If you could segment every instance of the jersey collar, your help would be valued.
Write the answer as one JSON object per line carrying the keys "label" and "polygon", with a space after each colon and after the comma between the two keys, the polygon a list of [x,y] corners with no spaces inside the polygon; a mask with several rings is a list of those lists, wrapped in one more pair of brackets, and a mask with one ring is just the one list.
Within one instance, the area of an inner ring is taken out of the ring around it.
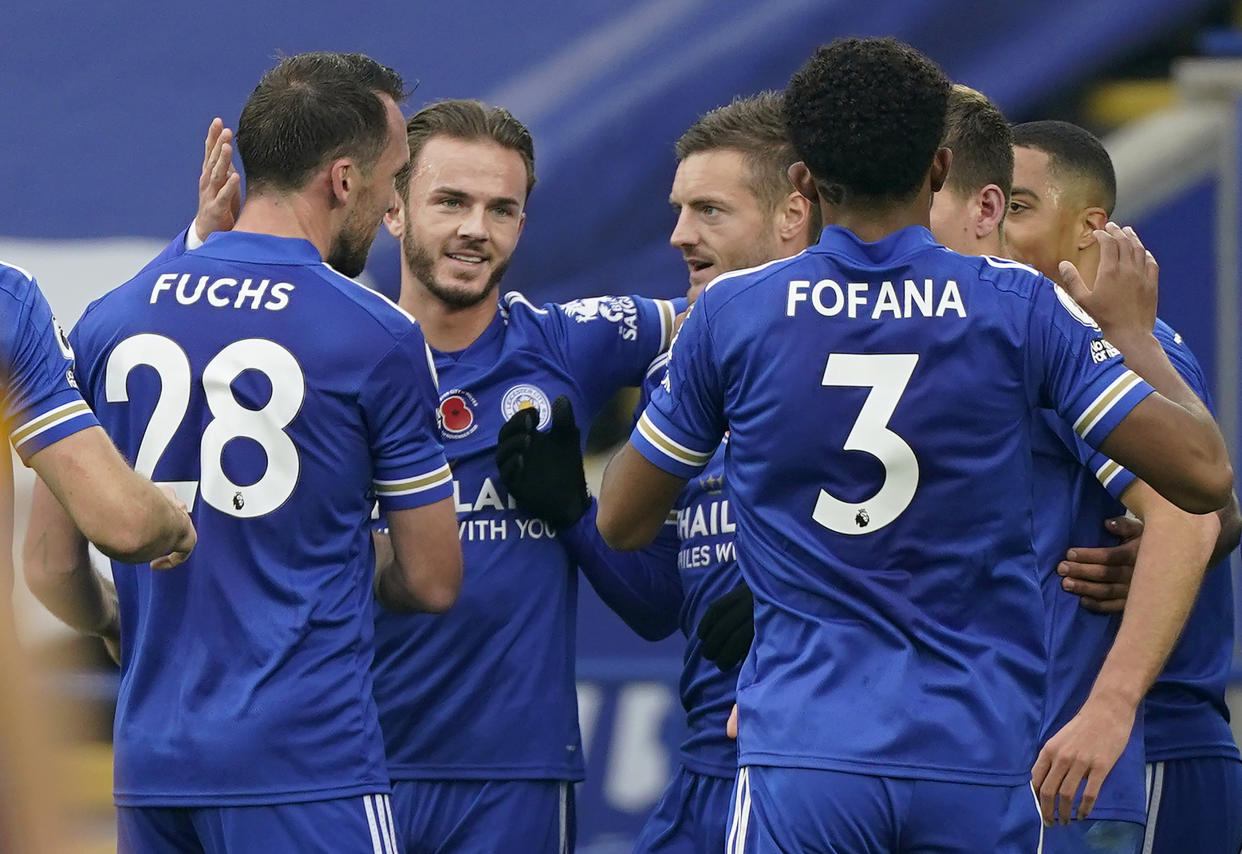
{"label": "jersey collar", "polygon": [[228,231],[211,233],[197,253],[224,260],[291,265],[317,265],[324,262],[321,255],[312,243],[302,238],[289,238],[249,232]]}
{"label": "jersey collar", "polygon": [[875,242],[866,242],[847,229],[837,226],[825,226],[818,243],[810,251],[842,255],[855,260],[864,260],[866,265],[875,267],[892,266],[908,257],[938,245],[930,231],[925,227],[916,225],[903,228]]}

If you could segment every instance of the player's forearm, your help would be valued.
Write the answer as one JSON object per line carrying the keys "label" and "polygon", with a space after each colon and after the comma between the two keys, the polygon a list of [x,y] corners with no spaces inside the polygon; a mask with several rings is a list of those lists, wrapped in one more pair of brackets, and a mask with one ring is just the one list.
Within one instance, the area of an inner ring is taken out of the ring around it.
{"label": "player's forearm", "polygon": [[33,595],[54,615],[79,632],[92,635],[115,637],[119,632],[119,608],[115,588],[91,568],[85,539],[42,484],[37,484],[32,504],[31,518],[23,551],[23,566],[26,582]]}
{"label": "player's forearm", "polygon": [[653,641],[667,637],[677,630],[683,595],[676,563],[677,544],[664,542],[659,538],[645,549],[632,552],[619,552],[609,548],[603,541],[596,526],[597,504],[593,500],[586,513],[573,525],[558,533],[571,560],[576,563],[601,600],[642,638]]}
{"label": "player's forearm", "polygon": [[[1179,636],[1193,605],[1218,533],[1219,523],[1215,515],[1195,515],[1182,512],[1152,493],[1143,510],[1145,528],[1121,625],[1092,690],[1093,698],[1110,698],[1136,708],[1162,669]],[[1135,487],[1149,489],[1144,483]]]}
{"label": "player's forearm", "polygon": [[629,551],[639,549],[651,543],[659,533],[670,511],[686,481],[659,469],[640,454],[631,444],[626,443],[610,462],[605,471],[597,512],[597,527],[605,543],[614,550]]}

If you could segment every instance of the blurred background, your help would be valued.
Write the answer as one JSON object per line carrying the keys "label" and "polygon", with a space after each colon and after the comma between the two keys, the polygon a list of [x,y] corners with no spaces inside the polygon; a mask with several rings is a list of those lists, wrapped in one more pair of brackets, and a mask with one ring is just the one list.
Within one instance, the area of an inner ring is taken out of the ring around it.
{"label": "blurred background", "polygon": [[[1013,122],[1053,117],[1079,122],[1104,137],[1119,173],[1119,221],[1133,224],[1162,264],[1161,314],[1195,350],[1214,388],[1219,416],[1238,460],[1242,265],[1239,258],[1242,199],[1242,2],[1234,0],[1054,0],[1015,4],[958,0],[630,0],[554,0],[341,4],[318,0],[271,2],[56,4],[37,1],[8,5],[0,32],[0,257],[34,272],[63,324],[68,328],[89,301],[132,275],[193,217],[203,136],[213,115],[231,127],[256,80],[278,55],[320,49],[367,52],[419,84],[407,109],[444,97],[474,97],[507,107],[534,132],[538,179],[522,241],[504,285],[540,302],[608,293],[671,296],[685,292],[685,267],[666,241],[674,221],[666,198],[674,171],[673,142],[698,115],[739,95],[781,86],[817,45],[843,35],[894,35],[924,50],[954,78],[989,95]],[[579,618],[579,703],[589,771],[578,800],[579,852],[625,852],[675,764],[682,717],[676,689],[682,647],[677,638],[654,645],[638,640],[583,587]],[[96,645],[77,641],[29,597],[18,580],[14,603],[25,643],[45,666],[56,719],[69,744],[58,773],[77,815],[75,833],[81,854],[112,851],[110,730],[117,675]],[[395,296],[398,260],[395,244],[382,233],[364,278],[373,286]],[[624,401],[595,428],[591,447],[603,453],[623,437]],[[17,543],[21,542],[30,479],[19,463]]]}

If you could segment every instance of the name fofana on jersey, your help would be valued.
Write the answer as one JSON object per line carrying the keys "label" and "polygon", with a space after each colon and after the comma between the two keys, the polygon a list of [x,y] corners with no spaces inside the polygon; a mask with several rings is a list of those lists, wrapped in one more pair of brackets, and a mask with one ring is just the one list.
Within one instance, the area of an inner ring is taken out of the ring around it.
{"label": "name fofana on jersey", "polygon": [[[150,303],[155,305],[163,294],[170,292],[181,305],[192,305],[205,296],[208,303],[217,308],[247,308],[254,310],[261,308],[271,311],[278,311],[288,306],[290,294],[296,287],[288,282],[278,282],[272,285],[270,279],[260,279],[257,284],[253,278],[238,279],[227,277],[215,277],[200,275],[195,283],[191,285],[192,274],[165,273],[156,280],[151,290]],[[265,295],[269,300],[263,302]]]}
{"label": "name fofana on jersey", "polygon": [[826,317],[838,316],[844,309],[846,317],[857,318],[861,312],[866,314],[870,305],[870,319],[878,319],[886,315],[896,318],[921,317],[942,317],[951,312],[964,319],[968,315],[956,281],[952,279],[939,283],[927,277],[921,285],[911,279],[904,280],[900,296],[898,287],[891,281],[883,281],[878,286],[867,282],[849,282],[843,286],[830,279],[823,279],[813,284],[808,280],[791,280],[788,285],[786,316],[794,317],[801,304],[807,303],[819,314]]}

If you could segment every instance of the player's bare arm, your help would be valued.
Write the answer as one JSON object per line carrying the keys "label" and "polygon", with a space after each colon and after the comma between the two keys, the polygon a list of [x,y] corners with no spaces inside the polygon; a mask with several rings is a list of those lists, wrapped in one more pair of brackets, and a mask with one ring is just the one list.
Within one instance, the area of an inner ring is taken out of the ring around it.
{"label": "player's bare arm", "polygon": [[[1191,513],[1209,513],[1226,505],[1232,492],[1233,473],[1224,441],[1211,414],[1171,364],[1152,331],[1155,324],[1158,266],[1132,229],[1111,224],[1094,234],[1100,245],[1100,265],[1094,288],[1087,288],[1074,265],[1063,261],[1060,268],[1065,289],[1099,324],[1106,337],[1123,355],[1129,368],[1149,382],[1159,394],[1149,396],[1138,405],[1103,442],[1099,450],[1124,465],[1179,507]],[[1153,460],[1176,461],[1176,465],[1151,464]]]}
{"label": "player's bare arm", "polygon": [[170,568],[185,559],[196,545],[196,531],[185,509],[154,485],[129,467],[101,428],[91,427],[71,435],[35,453],[28,462],[65,509],[85,538],[96,545],[105,555],[125,563],[140,563],[164,558],[159,568]]}
{"label": "player's bare arm", "polygon": [[1146,531],[1136,558],[1129,598],[1118,634],[1082,709],[1043,747],[1032,770],[1032,781],[1038,794],[1045,823],[1069,823],[1074,796],[1085,779],[1086,785],[1076,818],[1088,817],[1106,777],[1127,744],[1139,705],[1170,654],[1194,603],[1205,570],[1219,534],[1220,522],[1215,514],[1191,515],[1168,503],[1143,481],[1135,481],[1122,496],[1127,506],[1144,520]]}
{"label": "player's bare arm", "polygon": [[388,609],[401,611],[443,613],[453,605],[461,589],[463,560],[457,532],[457,518],[452,499],[446,498],[434,503],[410,509],[391,511],[387,514],[389,533],[385,544],[382,535],[376,535],[376,570],[374,588],[377,599]]}
{"label": "player's bare arm", "polygon": [[52,613],[72,628],[82,633],[103,638],[111,650],[119,649],[120,615],[116,590],[112,583],[97,573],[90,564],[86,540],[65,510],[41,480],[36,480],[32,497],[31,514],[23,552],[23,571],[29,589]]}
{"label": "player's bare arm", "polygon": [[679,494],[686,484],[687,480],[662,471],[644,457],[628,442],[613,458],[607,466],[598,502],[597,526],[605,542],[613,549],[625,551],[638,549],[650,543],[658,534]]}

